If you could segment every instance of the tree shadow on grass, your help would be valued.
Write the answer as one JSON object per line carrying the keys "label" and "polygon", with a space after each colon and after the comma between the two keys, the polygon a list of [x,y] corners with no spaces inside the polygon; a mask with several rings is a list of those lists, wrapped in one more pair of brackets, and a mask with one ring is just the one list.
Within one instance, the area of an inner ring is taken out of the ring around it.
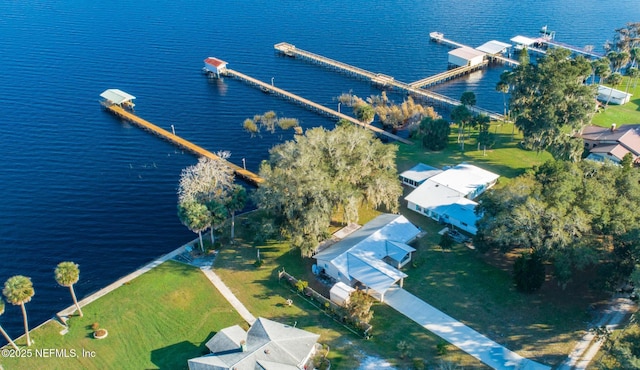
{"label": "tree shadow on grass", "polygon": [[203,356],[210,353],[208,349],[204,344],[216,333],[212,332],[200,346],[197,346],[190,342],[186,341],[179,342],[168,346],[156,349],[151,351],[150,360],[161,370],[186,369],[188,360],[194,358]]}

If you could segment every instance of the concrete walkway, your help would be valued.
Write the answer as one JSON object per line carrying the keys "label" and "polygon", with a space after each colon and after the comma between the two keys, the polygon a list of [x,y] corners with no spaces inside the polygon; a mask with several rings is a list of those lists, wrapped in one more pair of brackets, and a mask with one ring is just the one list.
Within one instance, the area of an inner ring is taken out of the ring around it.
{"label": "concrete walkway", "polygon": [[251,325],[257,320],[237,298],[233,293],[214,272],[212,268],[215,257],[217,254],[194,258],[190,257],[191,255],[190,251],[184,251],[182,255],[176,255],[175,260],[182,263],[187,263],[193,266],[198,267],[222,295],[226,299],[245,321]]}
{"label": "concrete walkway", "polygon": [[257,320],[237,298],[218,276],[211,270],[211,266],[200,266],[201,270],[205,275],[225,298],[229,302],[245,321],[251,325]]}
{"label": "concrete walkway", "polygon": [[394,287],[385,292],[385,303],[396,310],[435,334],[439,336],[494,369],[503,370],[549,370],[550,366],[544,365],[525,358],[511,351],[442,312],[401,288]]}

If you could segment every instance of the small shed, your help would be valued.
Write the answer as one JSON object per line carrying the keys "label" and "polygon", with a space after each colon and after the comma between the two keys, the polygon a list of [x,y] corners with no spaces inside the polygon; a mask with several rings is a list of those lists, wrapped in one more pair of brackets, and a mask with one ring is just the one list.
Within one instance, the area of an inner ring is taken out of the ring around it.
{"label": "small shed", "polygon": [[356,290],[343,282],[339,282],[334,284],[330,291],[330,300],[340,306],[344,306],[348,303],[351,293]]}
{"label": "small shed", "polygon": [[632,94],[626,93],[622,91],[605,86],[599,84],[598,89],[598,94],[597,99],[602,102],[609,102],[609,104],[623,105],[630,101]]}
{"label": "small shed", "polygon": [[226,70],[226,67],[228,63],[224,61],[214,57],[209,57],[204,60],[204,66],[203,70],[210,73],[214,74],[218,76]]}
{"label": "small shed", "polygon": [[485,54],[484,52],[471,48],[467,47],[463,47],[452,50],[448,54],[448,60],[449,64],[461,67],[462,66],[473,66],[482,64],[484,60]]}

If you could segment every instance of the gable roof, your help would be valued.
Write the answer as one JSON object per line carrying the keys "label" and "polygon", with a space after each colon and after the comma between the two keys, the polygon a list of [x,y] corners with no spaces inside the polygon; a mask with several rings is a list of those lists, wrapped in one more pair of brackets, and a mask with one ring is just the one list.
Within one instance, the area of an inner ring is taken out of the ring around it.
{"label": "gable roof", "polygon": [[610,144],[608,145],[599,145],[589,150],[592,153],[604,153],[609,154],[621,160],[623,156],[629,152],[633,154],[634,158],[640,156],[640,124],[626,125],[618,127],[609,128],[592,125],[587,126],[583,129],[581,134],[576,136],[582,137],[585,140],[596,142],[600,144]]}
{"label": "gable roof", "polygon": [[408,170],[401,173],[400,176],[417,182],[421,182],[429,178],[442,172],[443,171],[423,163],[420,163]]}
{"label": "gable roof", "polygon": [[232,351],[237,351],[240,346],[242,340],[246,341],[247,337],[247,333],[238,325],[233,325],[235,326],[225,328],[221,330],[206,343],[206,347],[213,353],[220,353]]}
{"label": "gable roof", "polygon": [[125,102],[129,102],[135,99],[135,96],[127,93],[119,89],[109,89],[100,94],[100,96],[105,99],[114,104],[121,104]]}
{"label": "gable roof", "polygon": [[485,54],[484,52],[468,47],[461,47],[448,52],[449,55],[453,55],[468,61],[480,56],[484,56]]}
{"label": "gable roof", "polygon": [[475,49],[482,52],[493,55],[497,54],[502,53],[507,49],[511,47],[511,44],[506,43],[494,40],[490,41],[489,41],[478,47]]}
{"label": "gable roof", "polygon": [[379,293],[383,293],[393,284],[407,275],[381,260],[388,256],[399,262],[408,254],[416,250],[405,243],[413,240],[421,231],[402,215],[382,214],[371,221],[339,242],[313,256],[318,260],[328,261],[344,276],[350,279],[356,279]]}
{"label": "gable roof", "polygon": [[485,186],[494,182],[499,178],[499,175],[470,164],[465,163],[461,163],[441,173],[430,178],[429,180],[445,186],[458,192],[464,196],[476,193],[480,189],[484,189]]}
{"label": "gable roof", "polygon": [[221,68],[225,67],[228,63],[224,61],[214,57],[209,57],[204,60],[204,63],[215,67],[216,68]]}
{"label": "gable roof", "polygon": [[[219,343],[221,347],[214,347],[210,355],[195,358],[188,361],[190,370],[212,370],[222,369],[253,370],[257,368],[268,369],[301,369],[313,351],[319,335],[263,318],[258,318],[246,334],[246,350],[242,352],[239,341],[235,351],[222,349],[227,348],[228,341],[232,342],[239,337],[237,328],[243,331],[238,325],[221,330],[207,344],[208,348],[210,343]],[[222,338],[216,339],[219,335]]]}

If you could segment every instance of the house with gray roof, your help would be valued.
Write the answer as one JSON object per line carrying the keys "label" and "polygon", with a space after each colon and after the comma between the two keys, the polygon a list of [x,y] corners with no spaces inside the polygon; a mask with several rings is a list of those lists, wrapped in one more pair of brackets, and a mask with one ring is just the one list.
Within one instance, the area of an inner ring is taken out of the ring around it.
{"label": "house with gray roof", "polygon": [[300,370],[308,368],[311,360],[316,351],[319,335],[300,329],[263,318],[258,318],[247,332],[237,325],[220,330],[206,344],[212,354],[188,360],[189,370],[253,370],[257,369],[270,370]]}
{"label": "house with gray roof", "polygon": [[640,163],[640,124],[626,125],[618,127],[614,124],[609,128],[592,125],[586,126],[578,136],[583,139],[585,148],[590,151],[587,159],[599,161],[609,160],[618,164],[627,153],[631,153],[635,163]]}
{"label": "house with gray roof", "polygon": [[392,286],[398,283],[402,286],[403,279],[408,276],[399,269],[409,262],[415,249],[408,244],[420,234],[420,230],[403,216],[394,214],[382,214],[366,224],[359,229],[338,242],[314,255],[317,262],[317,268],[333,278],[350,286],[360,286],[375,298],[384,301],[384,294]]}

